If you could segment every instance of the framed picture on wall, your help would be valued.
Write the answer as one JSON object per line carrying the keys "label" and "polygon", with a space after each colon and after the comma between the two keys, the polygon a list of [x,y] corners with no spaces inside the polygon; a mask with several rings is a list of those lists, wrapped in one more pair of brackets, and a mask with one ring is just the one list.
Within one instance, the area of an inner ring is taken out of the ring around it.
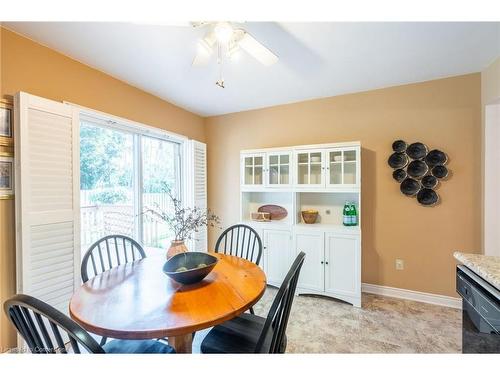
{"label": "framed picture on wall", "polygon": [[0,152],[0,199],[12,199],[14,196],[14,158],[12,153]]}
{"label": "framed picture on wall", "polygon": [[0,146],[13,146],[13,106],[11,102],[0,98]]}

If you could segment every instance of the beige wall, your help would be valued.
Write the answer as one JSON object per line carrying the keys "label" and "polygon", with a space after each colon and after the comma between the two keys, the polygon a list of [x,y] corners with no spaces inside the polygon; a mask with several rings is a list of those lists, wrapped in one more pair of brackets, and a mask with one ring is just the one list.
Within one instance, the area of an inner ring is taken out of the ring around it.
{"label": "beige wall", "polygon": [[[22,91],[58,101],[68,101],[111,114],[188,136],[203,142],[205,141],[205,130],[204,119],[158,98],[58,53],[10,31],[0,27],[0,97],[9,98],[17,92]],[[0,200],[0,297],[1,303],[15,292],[14,200]],[[4,314],[0,311],[0,351],[15,344],[15,336]]]}
{"label": "beige wall", "polygon": [[491,220],[497,215],[491,216],[489,212],[485,212],[485,202],[484,200],[486,195],[484,183],[485,181],[485,161],[486,139],[485,141],[486,131],[485,110],[487,105],[496,104],[500,104],[500,57],[499,57],[494,61],[485,69],[481,73],[481,108],[482,112],[481,127],[481,174],[482,192],[483,190],[481,209],[482,207],[481,222],[481,228],[483,228],[481,235],[481,247],[488,255],[491,249],[485,249],[485,231],[492,229],[491,223],[489,224],[485,224],[485,215],[488,214]]}
{"label": "beige wall", "polygon": [[482,104],[485,105],[491,104],[498,101],[500,97],[500,57],[499,57],[489,65],[481,74],[481,90]]}
{"label": "beige wall", "polygon": [[[226,226],[239,220],[239,151],[244,149],[360,140],[362,144],[362,229],[363,237],[362,282],[370,283],[446,295],[455,296],[453,251],[480,252],[481,230],[480,224],[481,94],[479,73],[457,77],[292,104],[208,118],[207,122],[209,207],[222,217]],[[440,187],[441,204],[432,208],[421,207],[415,200],[402,196],[387,164],[392,142],[400,138],[409,142],[422,141],[432,148],[440,148],[449,155],[453,176]],[[405,259],[405,270],[396,272],[394,264],[396,258]],[[217,233],[210,233],[210,240],[212,247]]]}

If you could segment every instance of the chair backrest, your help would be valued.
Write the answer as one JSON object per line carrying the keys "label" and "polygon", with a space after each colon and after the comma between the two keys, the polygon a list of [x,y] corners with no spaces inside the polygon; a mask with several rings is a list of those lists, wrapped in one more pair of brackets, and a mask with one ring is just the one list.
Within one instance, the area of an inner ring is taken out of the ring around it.
{"label": "chair backrest", "polygon": [[305,252],[300,252],[292,265],[278,291],[275,297],[265,322],[264,327],[257,343],[255,353],[281,353],[284,345],[285,332],[287,326],[291,308],[294,297],[299,276],[305,257]]}
{"label": "chair backrest", "polygon": [[122,264],[145,258],[146,255],[141,245],[130,237],[114,234],[116,235],[109,235],[100,239],[90,246],[82,259],[81,272],[81,277],[83,282],[88,281],[90,277],[93,277],[112,268]]}
{"label": "chair backrest", "polygon": [[230,227],[223,231],[223,232],[219,237],[216,243],[215,250],[216,253],[222,253],[237,256],[248,260],[258,265],[262,255],[262,242],[260,237],[254,229],[247,225],[242,224],[238,224]]}
{"label": "chair backrest", "polygon": [[47,354],[54,353],[67,354],[69,348],[65,345],[70,344],[73,353],[80,354],[84,348],[84,352],[95,353],[105,353],[101,346],[79,325],[61,312],[44,302],[28,295],[19,294],[4,302],[4,309],[6,314],[17,330],[26,342],[31,352],[35,354]]}

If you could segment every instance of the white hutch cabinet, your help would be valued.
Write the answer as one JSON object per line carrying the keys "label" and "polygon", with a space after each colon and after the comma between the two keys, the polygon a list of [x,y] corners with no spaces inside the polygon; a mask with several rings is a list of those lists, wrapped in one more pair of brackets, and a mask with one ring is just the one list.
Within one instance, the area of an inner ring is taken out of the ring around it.
{"label": "white hutch cabinet", "polygon": [[[318,294],[337,298],[348,302],[357,307],[361,306],[361,169],[361,147],[359,142],[349,142],[241,151],[241,198],[240,217],[242,222],[255,228],[261,237],[264,245],[261,266],[266,274],[268,284],[279,287],[296,255],[301,251],[305,252],[306,256],[297,287],[297,294]],[[288,213],[287,218],[266,222],[251,221],[251,212],[257,212],[259,206],[272,204],[284,207]],[[358,213],[358,225],[349,227],[342,225],[343,206],[346,201],[355,203]],[[314,209],[320,213],[315,224],[306,224],[302,221],[301,210]]]}

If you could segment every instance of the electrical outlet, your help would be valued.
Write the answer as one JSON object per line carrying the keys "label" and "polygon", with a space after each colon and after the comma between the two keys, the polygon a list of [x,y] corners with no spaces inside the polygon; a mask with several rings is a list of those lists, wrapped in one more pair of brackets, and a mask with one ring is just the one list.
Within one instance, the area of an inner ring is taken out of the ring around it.
{"label": "electrical outlet", "polygon": [[397,270],[404,270],[404,260],[400,259],[396,259],[395,264],[396,271]]}

